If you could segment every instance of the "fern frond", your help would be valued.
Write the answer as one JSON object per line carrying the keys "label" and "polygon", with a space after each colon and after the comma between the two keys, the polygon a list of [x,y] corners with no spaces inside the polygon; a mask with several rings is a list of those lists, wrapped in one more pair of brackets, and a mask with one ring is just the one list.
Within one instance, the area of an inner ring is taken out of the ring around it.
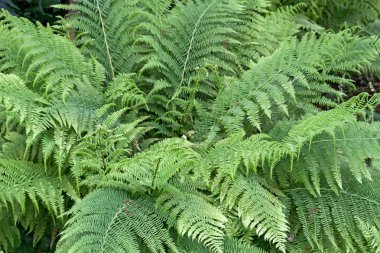
{"label": "fern frond", "polygon": [[71,14],[63,21],[61,25],[70,32],[73,29],[79,33],[75,39],[74,43],[81,47],[81,51],[85,54],[93,56],[106,67],[109,79],[113,79],[120,73],[127,73],[131,71],[135,63],[140,60],[137,56],[137,51],[132,47],[136,39],[135,30],[139,24],[144,20],[141,13],[142,9],[141,6],[144,1],[130,1],[90,0],[92,1],[78,0],[74,4],[66,5],[56,5],[58,8],[71,11]]}
{"label": "fern frond", "polygon": [[[246,68],[253,62],[258,62],[261,57],[266,57],[272,54],[279,47],[281,43],[287,40],[297,32],[298,30],[294,21],[298,7],[283,8],[276,11],[269,11],[270,3],[267,1],[245,0],[244,3],[244,10],[239,16],[241,21],[238,27],[236,25],[237,34],[236,36],[240,42],[238,45],[231,45],[227,42],[225,45],[231,50],[239,56],[239,62],[242,67]],[[277,28],[281,25],[281,29]]]}
{"label": "fern frond", "polygon": [[71,169],[78,183],[82,177],[91,177],[91,175],[104,175],[109,172],[111,166],[126,157],[130,156],[135,149],[139,149],[137,141],[139,136],[143,134],[148,129],[144,127],[139,126],[144,119],[138,119],[132,122],[121,123],[120,121],[122,116],[126,110],[121,110],[110,113],[107,117],[102,120],[102,116],[99,109],[98,121],[100,121],[95,130],[89,132],[82,138],[78,142],[73,151],[72,160],[73,165]]}
{"label": "fern frond", "polygon": [[20,232],[16,225],[12,222],[13,220],[10,216],[12,215],[4,210],[6,209],[0,209],[1,213],[0,214],[0,250],[4,250],[7,252],[14,248],[16,248],[21,242],[21,237]]}
{"label": "fern frond", "polygon": [[232,253],[236,252],[243,253],[267,253],[264,250],[246,243],[240,241],[236,239],[227,238],[225,242],[225,252],[228,253]]}
{"label": "fern frond", "polygon": [[123,108],[131,108],[133,109],[141,107],[147,109],[148,105],[147,104],[146,97],[145,93],[141,90],[139,88],[134,81],[130,75],[123,74],[116,77],[109,85],[105,93],[107,103],[114,103],[118,105],[120,109]]}
{"label": "fern frond", "polygon": [[315,1],[311,0],[306,0],[301,1],[297,0],[282,0],[281,2],[285,4],[293,4],[301,2],[305,3],[309,8],[305,10],[305,14],[323,26],[329,29],[333,29],[338,30],[348,26],[350,27],[358,25],[363,26],[377,19],[379,15],[380,11],[379,7],[380,1],[376,0],[366,1],[368,0],[357,0],[351,1],[347,0],[335,1],[329,1],[319,0]]}
{"label": "fern frond", "polygon": [[298,217],[302,225],[302,232],[306,237],[308,242],[313,248],[321,250],[324,248],[323,241],[319,238],[326,238],[337,251],[341,249],[347,252],[369,252],[365,243],[365,235],[356,221],[357,217],[367,223],[379,225],[379,213],[380,205],[379,198],[374,195],[375,191],[372,187],[374,186],[378,189],[377,183],[371,183],[364,181],[360,188],[351,187],[346,190],[340,191],[339,196],[329,189],[321,189],[321,196],[317,198],[314,197],[305,189],[300,188],[289,190],[290,195],[296,207]]}
{"label": "fern frond", "polygon": [[280,200],[266,189],[252,177],[248,178],[240,176],[234,180],[227,176],[220,174],[215,179],[212,189],[213,193],[217,195],[222,204],[231,209],[236,210],[245,227],[256,232],[257,236],[263,236],[264,239],[274,243],[281,252],[285,252],[286,246],[285,247],[287,233],[289,229],[288,226],[284,211],[284,207]]}
{"label": "fern frond", "polygon": [[371,248],[372,252],[376,253],[380,252],[380,233],[378,228],[374,226],[371,226],[367,223],[366,223],[359,219],[357,219],[357,223],[359,228],[362,232],[364,236],[369,244]]}
{"label": "fern frond", "polygon": [[157,199],[158,209],[163,216],[167,218],[168,227],[175,227],[181,236],[185,235],[194,240],[198,240],[208,247],[213,252],[224,252],[223,250],[224,232],[225,224],[228,220],[222,212],[199,196],[192,194],[186,194],[175,188],[171,187],[167,187]]}
{"label": "fern frond", "polygon": [[155,69],[159,75],[156,80],[165,82],[171,88],[164,91],[168,97],[177,97],[181,92],[181,87],[187,85],[196,68],[204,65],[205,59],[209,59],[222,68],[229,70],[234,70],[233,64],[236,60],[236,56],[230,51],[223,46],[227,39],[232,44],[239,43],[232,37],[235,32],[232,28],[239,21],[235,16],[242,11],[242,7],[237,1],[221,0],[215,0],[211,1],[189,1],[185,3],[178,2],[165,20],[161,22],[157,20],[151,23],[145,23],[144,25],[150,35],[143,36],[142,41],[151,46],[154,52],[150,57],[144,68],[145,71]]}
{"label": "fern frond", "polygon": [[72,89],[76,87],[76,83],[81,79],[83,75],[87,74],[92,64],[88,62],[76,47],[66,38],[55,34],[52,28],[48,27],[43,27],[40,23],[36,26],[29,21],[25,19],[13,17],[5,11],[0,12],[1,21],[0,38],[0,71],[7,73],[11,73],[19,75],[26,83],[30,87],[34,87],[35,90],[41,90],[46,93],[57,92],[60,94],[65,94]]}
{"label": "fern frond", "polygon": [[127,193],[108,188],[96,190],[87,196],[73,207],[67,214],[71,216],[64,231],[56,252],[58,253],[71,252],[96,252],[103,253],[108,252],[116,253],[133,252],[138,253],[143,251],[141,241],[151,252],[160,253],[165,253],[167,248],[177,252],[175,245],[169,233],[164,227],[163,221],[154,213],[154,206],[148,200],[137,200],[131,199]]}
{"label": "fern frond", "polygon": [[168,184],[168,181],[177,175],[183,177],[190,174],[194,179],[203,177],[207,171],[202,164],[200,155],[191,148],[193,144],[182,139],[177,139],[173,138],[158,143],[152,146],[144,152],[138,154],[131,158],[127,158],[111,166],[111,171],[107,176],[110,181],[106,183],[108,184],[117,186],[135,192],[145,192],[150,189],[161,189]]}
{"label": "fern frond", "polygon": [[[316,106],[322,107],[335,107],[344,94],[332,88],[329,84],[352,85],[350,79],[342,77],[340,73],[351,72],[358,72],[369,66],[370,62],[376,58],[378,53],[376,38],[360,38],[347,32],[342,32],[337,34],[325,34],[319,38],[312,34],[307,35],[300,41],[293,39],[283,43],[281,47],[271,55],[262,59],[249,70],[242,74],[241,78],[235,80],[220,93],[211,107],[207,116],[212,119],[213,124],[223,126],[227,132],[235,132],[242,128],[248,128],[247,124],[259,130],[263,130],[262,123],[266,119],[272,121],[272,115],[276,115],[276,120],[286,117],[297,117],[310,111],[301,111],[308,105],[312,113],[316,112]],[[213,125],[199,123],[200,127],[210,129]]]}
{"label": "fern frond", "polygon": [[[40,207],[40,203],[50,211],[50,212],[56,216],[63,213],[64,208],[63,205],[64,204],[62,194],[64,184],[60,182],[57,175],[49,170],[46,174],[44,168],[38,165],[22,161],[12,160],[0,159],[1,182],[0,187],[1,189],[0,194],[1,206],[12,209],[19,206],[24,213],[27,199],[31,200],[33,206],[37,211]],[[66,180],[64,177],[62,180]]]}
{"label": "fern frond", "polygon": [[[314,139],[308,151],[306,146],[301,154],[301,158],[294,163],[292,179],[296,182],[301,182],[306,185],[310,192],[314,194],[320,194],[320,189],[322,181],[326,181],[333,190],[338,194],[338,188],[342,189],[346,188],[342,181],[342,171],[349,169],[355,179],[360,183],[365,179],[371,180],[372,178],[370,171],[373,162],[379,159],[378,154],[380,150],[380,141],[378,133],[378,124],[359,123],[357,126],[347,125],[333,132],[334,136],[323,135]],[[326,158],[322,160],[318,158],[322,156]]]}

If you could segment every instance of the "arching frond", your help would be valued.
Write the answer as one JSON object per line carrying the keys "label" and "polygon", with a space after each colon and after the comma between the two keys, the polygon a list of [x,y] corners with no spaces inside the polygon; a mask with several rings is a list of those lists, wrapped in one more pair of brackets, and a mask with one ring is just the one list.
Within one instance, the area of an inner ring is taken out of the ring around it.
{"label": "arching frond", "polygon": [[137,253],[142,252],[144,245],[152,252],[159,253],[165,253],[167,248],[177,252],[176,248],[169,233],[164,227],[163,221],[154,212],[154,207],[149,199],[145,200],[134,200],[125,192],[112,189],[100,189],[91,193],[73,207],[68,213],[70,218],[64,231],[56,252],[58,253],[73,252],[109,253],[122,253],[126,252]]}
{"label": "arching frond", "polygon": [[[297,214],[302,226],[302,232],[306,237],[309,244],[315,249],[321,250],[325,247],[321,238],[326,238],[327,243],[331,244],[336,251],[340,249],[349,252],[369,252],[367,246],[365,238],[367,234],[362,230],[362,226],[356,222],[358,218],[370,224],[379,225],[379,215],[380,203],[376,192],[379,188],[377,180],[372,183],[366,180],[359,188],[352,186],[352,180],[350,186],[346,190],[340,191],[338,197],[332,190],[321,188],[321,195],[317,198],[313,197],[306,189],[299,188],[289,190],[289,193],[296,207]],[[297,235],[294,240],[297,241]]]}
{"label": "arching frond", "polygon": [[228,253],[240,252],[243,253],[265,253],[267,252],[259,248],[246,243],[240,241],[236,239],[233,239],[227,238],[225,242],[225,252]]}
{"label": "arching frond", "polygon": [[245,227],[256,232],[257,236],[263,236],[264,239],[274,243],[281,252],[285,252],[286,246],[285,247],[287,233],[289,229],[285,215],[284,207],[280,200],[266,189],[252,177],[248,178],[240,176],[233,180],[228,176],[224,176],[220,174],[215,179],[213,187],[213,193],[217,195],[220,202],[228,208],[236,210],[237,213]]}
{"label": "arching frond", "polygon": [[303,114],[317,111],[316,106],[323,107],[335,107],[344,94],[332,88],[329,84],[351,85],[352,81],[348,78],[342,77],[340,73],[360,71],[376,58],[378,53],[376,38],[362,38],[352,35],[348,31],[336,34],[325,34],[319,39],[314,34],[305,35],[301,41],[293,39],[283,43],[281,47],[268,57],[263,58],[249,70],[242,74],[241,78],[233,80],[218,96],[208,112],[204,110],[198,110],[201,118],[212,118],[204,123],[200,122],[198,127],[209,129],[213,126],[209,123],[223,126],[229,132],[235,132],[243,128],[250,129],[247,125],[254,129],[263,130],[262,123],[269,120],[273,121],[273,114],[277,120],[287,116],[296,117]]}
{"label": "arching frond", "polygon": [[[78,0],[74,4],[66,5],[57,5],[56,7],[72,12],[62,23],[63,28],[68,30],[69,34],[73,29],[78,35],[75,39],[74,43],[81,47],[81,51],[94,57],[106,67],[109,79],[115,78],[118,73],[128,73],[139,60],[137,53],[133,46],[137,38],[136,33],[136,29],[139,24],[144,21],[142,12],[144,3],[149,1],[126,1],[118,0],[114,1],[106,0]],[[157,6],[159,2],[155,2]]]}
{"label": "arching frond", "polygon": [[[349,170],[354,178],[361,184],[364,180],[373,180],[370,171],[376,162],[380,158],[378,155],[380,151],[380,137],[378,133],[379,124],[359,123],[356,125],[343,125],[342,127],[325,134],[320,135],[312,140],[309,146],[305,146],[301,151],[300,158],[294,161],[291,175],[287,184],[292,182],[297,183],[301,183],[315,196],[320,195],[323,182],[326,182],[331,189],[338,193],[340,189],[346,189],[342,177],[343,172]],[[289,163],[282,163],[280,167],[276,172],[281,181],[285,183],[289,169]],[[319,158],[324,156],[324,160]]]}
{"label": "arching frond", "polygon": [[375,226],[372,226],[367,223],[366,223],[359,219],[357,219],[358,226],[359,228],[362,232],[364,236],[371,248],[372,252],[376,253],[380,252],[380,233],[379,229]]}
{"label": "arching frond", "polygon": [[[190,175],[194,178],[202,178],[207,172],[203,166],[200,155],[192,149],[192,144],[189,142],[182,139],[177,139],[173,138],[157,143],[145,151],[136,155],[135,157],[125,159],[113,165],[111,171],[106,177],[111,181],[106,184],[115,184],[115,186],[122,187],[134,192],[145,192],[150,189],[161,189],[168,184],[168,181],[177,175],[181,177],[188,175]],[[116,183],[118,182],[123,184]]]}
{"label": "arching frond", "polygon": [[323,26],[330,29],[340,30],[346,26],[354,26],[359,25],[363,26],[377,19],[379,15],[380,11],[379,7],[380,1],[376,0],[356,0],[352,1],[348,0],[335,1],[331,1],[317,0],[318,1],[310,0],[303,1],[297,0],[280,0],[284,4],[293,4],[301,2],[305,3],[309,8],[305,12],[307,16],[316,21]]}
{"label": "arching frond", "polygon": [[157,199],[157,203],[159,206],[159,210],[164,217],[167,217],[167,222],[170,227],[175,227],[181,236],[185,235],[194,240],[198,240],[209,248],[213,252],[223,252],[224,235],[224,231],[225,224],[228,220],[222,212],[199,196],[182,192],[175,188],[171,187],[165,189]]}
{"label": "arching frond", "polygon": [[170,12],[164,21],[154,20],[154,22],[143,24],[149,33],[149,35],[143,37],[143,41],[153,48],[154,52],[144,67],[145,71],[155,69],[159,75],[157,81],[161,80],[166,83],[167,87],[165,91],[169,97],[177,97],[181,92],[181,87],[187,85],[196,67],[200,67],[205,64],[205,59],[213,60],[218,66],[229,70],[233,70],[233,65],[236,60],[236,55],[223,46],[226,40],[230,40],[229,43],[233,44],[238,43],[233,36],[235,32],[232,27],[240,21],[234,16],[242,12],[242,7],[237,1],[223,0],[213,0],[211,1],[189,1],[185,3],[178,1],[175,7]]}
{"label": "arching frond", "polygon": [[41,205],[45,207],[53,215],[57,216],[63,213],[64,207],[63,194],[66,178],[59,179],[57,174],[48,170],[47,172],[42,166],[35,164],[22,161],[2,159],[0,159],[0,202],[0,207],[4,207],[10,210],[20,208],[23,214],[25,212],[27,199],[29,200],[34,208],[38,211]]}
{"label": "arching frond", "polygon": [[[0,37],[0,68],[1,72],[17,74],[24,80],[29,87],[33,87],[37,90],[41,90],[46,93],[55,92],[64,96],[72,89],[76,87],[76,83],[80,82],[83,76],[89,73],[92,66],[91,62],[87,61],[77,48],[66,38],[55,34],[52,28],[48,27],[43,27],[40,23],[36,26],[29,21],[25,19],[13,17],[5,11],[2,11],[0,15],[1,20]],[[87,78],[91,81],[91,75]],[[98,83],[93,85],[99,85]]]}

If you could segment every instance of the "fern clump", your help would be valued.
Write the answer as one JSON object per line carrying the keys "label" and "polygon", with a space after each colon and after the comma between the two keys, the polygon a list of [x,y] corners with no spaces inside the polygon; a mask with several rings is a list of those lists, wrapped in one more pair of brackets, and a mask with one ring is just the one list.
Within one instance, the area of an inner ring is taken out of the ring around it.
{"label": "fern clump", "polygon": [[[375,112],[380,102],[379,96],[362,93],[348,99],[345,92],[355,88],[354,76],[376,72],[376,63],[380,50],[378,37],[359,32],[350,26],[370,24],[377,14],[376,1],[357,1],[353,4],[317,1],[307,13],[297,1],[241,0],[190,0],[186,1],[112,0],[79,0],[71,4],[54,6],[70,13],[54,24],[43,26],[1,11],[0,16],[0,252],[13,253],[31,246],[41,253],[43,247],[59,253],[82,252],[186,253],[345,252],[379,252],[380,208],[379,190],[380,134]],[[350,13],[359,6],[367,6],[368,12],[346,17],[339,14]],[[334,30],[326,31],[312,20]],[[287,5],[278,9],[278,2]]]}

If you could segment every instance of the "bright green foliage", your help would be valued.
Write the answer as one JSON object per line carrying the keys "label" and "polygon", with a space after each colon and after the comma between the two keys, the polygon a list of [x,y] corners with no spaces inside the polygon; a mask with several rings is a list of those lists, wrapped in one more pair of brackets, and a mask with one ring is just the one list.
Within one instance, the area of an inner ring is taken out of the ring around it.
{"label": "bright green foliage", "polygon": [[359,228],[363,233],[364,236],[367,241],[371,246],[371,250],[376,253],[380,252],[380,236],[379,231],[375,226],[371,226],[364,222],[358,218],[357,219],[357,224]]}
{"label": "bright green foliage", "polygon": [[19,243],[20,239],[20,232],[14,224],[19,222],[24,231],[34,231],[34,235],[33,242],[35,243],[40,240],[45,231],[48,219],[55,219],[64,212],[64,207],[63,190],[71,188],[66,177],[59,179],[57,173],[50,170],[46,171],[42,166],[38,166],[32,163],[23,161],[6,159],[2,158],[0,161],[0,208],[1,214],[0,218],[1,222],[0,230],[1,232],[0,241],[6,250],[11,248]]}
{"label": "bright green foliage", "polygon": [[[142,247],[147,247],[153,252],[165,252],[165,246],[175,250],[175,246],[167,230],[164,229],[162,220],[155,213],[152,204],[148,200],[131,200],[125,192],[109,189],[103,189],[95,191],[79,202],[69,213],[73,214],[72,218],[66,223],[70,226],[65,231],[62,236],[61,242],[63,246],[58,248],[57,252],[110,252],[141,252]],[[141,245],[140,238],[145,245]]]}
{"label": "bright green foliage", "polygon": [[[29,237],[37,252],[44,241],[50,241],[52,251],[60,253],[82,252],[185,253],[344,252],[379,252],[380,208],[379,190],[380,144],[379,122],[374,122],[373,110],[380,104],[380,96],[363,93],[350,99],[345,99],[345,90],[355,88],[354,76],[376,69],[375,62],[380,52],[378,37],[358,34],[352,29],[335,32],[320,29],[309,20],[300,18],[302,4],[276,9],[267,0],[159,0],[77,0],[75,4],[57,6],[71,12],[55,25],[47,27],[14,17],[3,10],[0,15],[0,251],[19,252]],[[365,25],[373,20],[375,5],[370,12],[346,20],[348,25]],[[323,2],[323,16],[335,9],[348,14],[344,0],[341,4]],[[344,26],[332,16],[325,22],[333,22],[338,31]],[[377,1],[353,1],[363,4]]]}

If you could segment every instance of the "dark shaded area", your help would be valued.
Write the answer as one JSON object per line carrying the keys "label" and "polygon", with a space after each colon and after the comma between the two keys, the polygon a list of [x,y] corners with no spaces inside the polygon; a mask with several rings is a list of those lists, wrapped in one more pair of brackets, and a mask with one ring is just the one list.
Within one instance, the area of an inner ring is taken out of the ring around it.
{"label": "dark shaded area", "polygon": [[51,25],[55,21],[57,16],[64,16],[65,14],[63,11],[52,8],[51,5],[63,3],[68,3],[70,0],[0,0],[0,8],[8,11],[14,15],[24,17],[29,19],[35,22],[38,21],[44,24],[50,23]]}

